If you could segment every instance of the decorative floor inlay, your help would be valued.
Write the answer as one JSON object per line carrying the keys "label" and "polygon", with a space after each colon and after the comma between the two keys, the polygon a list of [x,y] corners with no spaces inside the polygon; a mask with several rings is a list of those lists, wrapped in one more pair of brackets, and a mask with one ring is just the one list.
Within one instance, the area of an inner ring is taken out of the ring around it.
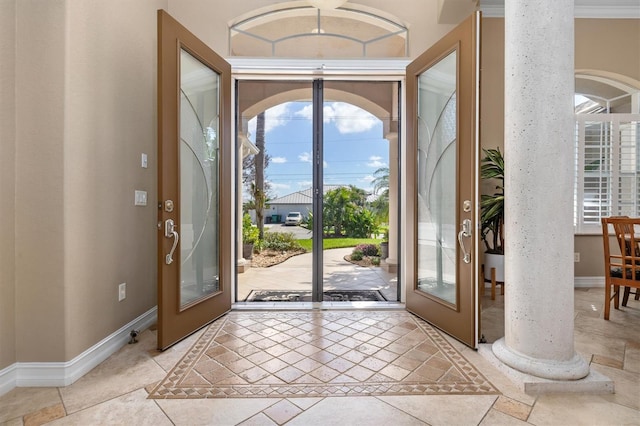
{"label": "decorative floor inlay", "polygon": [[188,352],[150,394],[150,398],[164,399],[175,398],[284,397],[307,397],[381,395],[471,394],[499,394],[498,390],[430,325],[405,311],[307,311],[287,312],[275,311],[259,312],[233,311],[211,324]]}
{"label": "decorative floor inlay", "polygon": [[[273,290],[252,290],[244,301],[253,302],[312,302],[312,291]],[[380,291],[376,290],[333,290],[323,292],[323,301],[387,301]]]}

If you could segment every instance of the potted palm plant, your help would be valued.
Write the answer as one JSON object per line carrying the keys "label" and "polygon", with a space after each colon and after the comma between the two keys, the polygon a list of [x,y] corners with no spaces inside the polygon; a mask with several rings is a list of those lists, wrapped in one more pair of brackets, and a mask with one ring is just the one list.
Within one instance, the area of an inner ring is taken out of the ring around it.
{"label": "potted palm plant", "polygon": [[485,279],[491,279],[491,268],[495,268],[496,272],[496,281],[504,282],[504,160],[499,148],[494,149],[483,149],[484,157],[481,161],[481,168],[480,175],[483,180],[491,180],[496,182],[495,191],[492,195],[485,194],[481,196],[481,237],[486,248],[485,255]]}
{"label": "potted palm plant", "polygon": [[243,235],[243,259],[252,259],[253,252],[254,246],[259,240],[259,231],[257,227],[252,224],[250,215],[248,213],[244,213],[243,218],[242,237]]}
{"label": "potted palm plant", "polygon": [[386,230],[385,228],[383,239],[380,245],[380,259],[384,259],[388,258],[389,248],[389,232],[388,227]]}

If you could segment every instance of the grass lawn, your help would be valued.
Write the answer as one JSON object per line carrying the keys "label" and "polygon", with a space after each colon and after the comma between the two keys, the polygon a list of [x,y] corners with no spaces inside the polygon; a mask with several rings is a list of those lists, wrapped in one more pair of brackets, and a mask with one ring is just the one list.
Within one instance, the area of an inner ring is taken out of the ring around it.
{"label": "grass lawn", "polygon": [[[354,247],[359,244],[379,244],[383,241],[381,239],[361,238],[325,238],[323,241],[323,250],[339,248]],[[309,252],[312,250],[312,239],[302,239],[297,241],[303,248]]]}

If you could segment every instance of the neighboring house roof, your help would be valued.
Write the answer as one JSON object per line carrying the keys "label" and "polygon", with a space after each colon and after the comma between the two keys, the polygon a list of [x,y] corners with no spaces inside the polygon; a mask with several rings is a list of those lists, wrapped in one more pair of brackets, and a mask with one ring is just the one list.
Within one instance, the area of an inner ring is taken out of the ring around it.
{"label": "neighboring house roof", "polygon": [[290,205],[299,204],[312,204],[312,197],[309,195],[301,191],[299,191],[271,200],[269,200],[268,203],[270,205],[286,204]]}
{"label": "neighboring house roof", "polygon": [[[312,187],[304,190],[295,192],[269,201],[268,202],[269,205],[290,205],[301,204],[303,205],[312,204],[313,200],[312,193]],[[323,188],[323,194],[330,190],[345,186],[346,185],[325,185]]]}

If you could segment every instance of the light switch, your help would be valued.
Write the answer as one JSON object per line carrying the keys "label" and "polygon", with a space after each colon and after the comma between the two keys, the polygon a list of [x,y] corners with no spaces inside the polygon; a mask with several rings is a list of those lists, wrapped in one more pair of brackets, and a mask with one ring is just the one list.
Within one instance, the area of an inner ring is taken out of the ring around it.
{"label": "light switch", "polygon": [[146,153],[142,153],[141,156],[141,167],[143,168],[147,168],[148,166],[148,158]]}
{"label": "light switch", "polygon": [[137,206],[146,206],[147,204],[147,192],[145,191],[135,190],[135,200],[134,204]]}

